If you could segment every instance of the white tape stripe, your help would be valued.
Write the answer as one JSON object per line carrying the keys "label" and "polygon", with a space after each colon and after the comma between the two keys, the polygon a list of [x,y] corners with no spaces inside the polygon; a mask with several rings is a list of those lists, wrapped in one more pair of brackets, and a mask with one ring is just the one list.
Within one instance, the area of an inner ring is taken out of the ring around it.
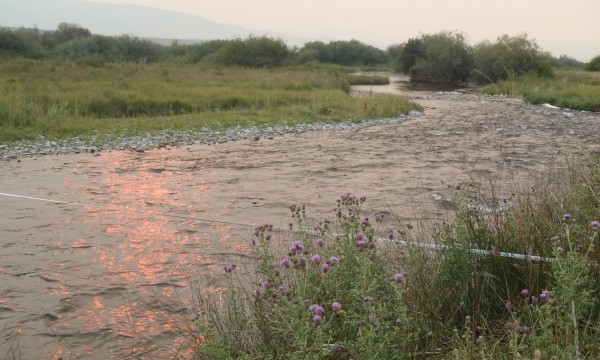
{"label": "white tape stripe", "polygon": [[[549,262],[553,261],[553,258],[522,254],[495,251],[472,248],[473,249],[466,249],[467,252],[483,256],[500,257],[510,258],[528,261]],[[403,240],[396,240],[381,238],[376,238],[375,241],[385,243],[391,243],[434,250],[442,250],[449,248],[445,245],[426,243],[410,242]],[[181,215],[146,212],[148,214],[180,218],[205,222],[218,223],[247,227],[257,227],[255,225],[228,221],[194,217]],[[89,205],[73,202],[63,201],[34,197],[12,194],[0,193],[0,196],[5,196],[33,200],[61,204],[80,206],[91,206]],[[290,230],[290,229],[274,227],[273,230],[280,231],[303,232],[300,230]],[[305,231],[310,235],[318,237],[319,233],[312,231]],[[335,237],[340,237],[340,234],[332,233],[331,235]]]}

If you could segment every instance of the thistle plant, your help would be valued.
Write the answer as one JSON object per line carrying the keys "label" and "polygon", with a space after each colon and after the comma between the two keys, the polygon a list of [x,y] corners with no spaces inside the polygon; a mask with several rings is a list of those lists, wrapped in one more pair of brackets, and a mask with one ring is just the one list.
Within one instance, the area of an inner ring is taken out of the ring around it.
{"label": "thistle plant", "polygon": [[[222,307],[207,307],[201,328],[210,340],[200,353],[219,358],[241,358],[338,359],[343,358],[420,359],[433,358],[474,359],[507,358],[560,359],[564,358],[591,359],[600,357],[600,253],[597,248],[600,236],[600,157],[592,153],[585,161],[571,166],[565,182],[543,182],[530,189],[522,190],[495,200],[503,210],[487,212],[468,206],[459,206],[453,221],[433,225],[429,239],[414,239],[413,222],[400,221],[402,230],[379,229],[384,214],[378,212],[365,216],[366,198],[344,193],[337,201],[332,221],[325,220],[311,227],[303,205],[290,206],[293,230],[280,244],[274,240],[276,231],[271,225],[257,227],[253,240],[257,257],[255,276],[243,288],[235,283],[237,268],[231,263],[222,268],[230,281]],[[416,247],[401,248],[392,242],[400,238],[410,244],[415,240],[446,245],[435,250]],[[501,251],[540,255],[544,261],[501,257]],[[489,255],[473,252],[474,248],[490,251]]]}

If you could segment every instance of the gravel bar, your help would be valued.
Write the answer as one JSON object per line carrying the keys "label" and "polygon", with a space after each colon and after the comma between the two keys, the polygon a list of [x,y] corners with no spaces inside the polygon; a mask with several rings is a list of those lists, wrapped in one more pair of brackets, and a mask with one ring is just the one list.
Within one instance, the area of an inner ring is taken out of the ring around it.
{"label": "gravel bar", "polygon": [[412,110],[409,114],[394,118],[368,120],[360,122],[320,123],[303,124],[292,126],[283,125],[270,127],[251,127],[247,128],[239,126],[222,131],[216,131],[208,129],[197,131],[182,131],[164,130],[158,133],[132,136],[121,134],[106,134],[102,136],[78,137],[59,140],[49,140],[41,136],[34,140],[17,142],[10,144],[0,144],[0,160],[11,160],[23,157],[85,153],[97,153],[107,150],[129,150],[142,152],[146,150],[174,146],[221,143],[243,139],[254,140],[266,139],[287,134],[298,134],[316,131],[354,131],[373,126],[399,123],[420,116],[421,112]]}

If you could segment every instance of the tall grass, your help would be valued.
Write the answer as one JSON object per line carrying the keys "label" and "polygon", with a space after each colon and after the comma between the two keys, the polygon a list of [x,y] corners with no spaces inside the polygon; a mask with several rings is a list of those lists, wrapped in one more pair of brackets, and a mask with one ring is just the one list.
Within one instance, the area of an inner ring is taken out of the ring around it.
{"label": "tall grass", "polygon": [[[347,194],[340,197],[330,220],[310,226],[303,206],[290,207],[296,232],[290,238],[268,226],[258,227],[253,240],[258,258],[255,277],[241,278],[232,263],[224,267],[230,283],[224,294],[198,292],[204,315],[197,322],[203,337],[195,351],[198,359],[501,359],[511,358],[560,359],[594,359],[600,357],[600,252],[597,245],[600,235],[600,151],[593,151],[585,157],[570,160],[565,168],[551,171],[535,186],[519,190],[507,197],[498,197],[485,207],[472,194],[461,192],[456,194],[461,200],[453,222],[434,225],[426,238],[414,231],[411,224],[389,225],[380,213],[365,216],[364,205],[367,198]],[[492,254],[515,252],[553,259],[548,261],[481,255],[470,249],[490,250]],[[434,251],[415,246],[404,247],[392,242],[400,238],[411,244],[430,242],[445,245]]]}
{"label": "tall grass", "polygon": [[362,120],[377,117],[394,117],[419,107],[404,98],[395,96],[356,99],[348,96],[349,84],[344,73],[336,69],[317,68],[253,69],[206,67],[200,65],[115,63],[97,67],[74,63],[13,59],[0,63],[0,141],[12,141],[44,135],[47,139],[118,131],[125,129],[142,132],[166,129],[218,129],[238,125],[291,124],[320,121]]}
{"label": "tall grass", "polygon": [[577,110],[600,111],[600,76],[598,73],[570,70],[572,71],[556,71],[556,76],[552,77],[541,77],[534,74],[530,74],[500,82],[494,86],[489,86],[484,89],[484,93],[491,94],[502,93],[514,96],[521,96],[533,104],[541,104],[548,103],[563,108],[567,108]]}

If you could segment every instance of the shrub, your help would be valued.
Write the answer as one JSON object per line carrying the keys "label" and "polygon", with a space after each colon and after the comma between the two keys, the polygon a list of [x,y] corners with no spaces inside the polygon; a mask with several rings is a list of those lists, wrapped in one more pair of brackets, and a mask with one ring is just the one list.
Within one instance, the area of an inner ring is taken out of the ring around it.
{"label": "shrub", "polygon": [[469,76],[473,62],[473,58],[469,47],[466,43],[464,36],[460,33],[454,32],[441,32],[441,33],[430,35],[423,35],[418,38],[409,40],[404,46],[398,59],[396,67],[399,72],[409,74],[412,81],[420,81],[450,83],[466,82]]}
{"label": "shrub", "polygon": [[387,64],[391,61],[389,55],[384,51],[355,40],[349,41],[334,41],[327,44],[319,41],[306,43],[297,53],[295,57],[298,63],[307,63],[313,61],[349,66],[370,66]]}
{"label": "shrub", "polygon": [[600,55],[595,57],[590,61],[590,62],[584,65],[584,70],[591,71],[600,71]]}
{"label": "shrub", "polygon": [[72,60],[77,60],[83,58],[90,58],[96,61],[115,62],[121,61],[132,62],[139,62],[144,63],[157,61],[164,51],[164,47],[146,40],[142,40],[125,35],[118,37],[112,37],[96,35],[86,37],[80,37],[57,46],[53,53],[61,57]]}
{"label": "shrub", "polygon": [[5,56],[15,57],[38,58],[42,57],[42,48],[39,40],[41,36],[40,32],[36,29],[29,29],[21,28],[16,30],[6,29],[0,29],[0,57]]}
{"label": "shrub", "polygon": [[549,54],[542,51],[534,40],[528,38],[526,34],[523,34],[513,37],[506,35],[499,37],[495,43],[484,41],[476,45],[474,49],[474,57],[475,61],[473,75],[474,80],[481,83],[494,82],[507,79],[512,76],[519,76],[530,73],[534,73],[540,76],[550,76],[553,74],[550,62],[551,58]]}
{"label": "shrub", "polygon": [[409,74],[411,69],[416,63],[418,58],[423,58],[424,56],[423,42],[421,38],[413,38],[408,40],[408,42],[402,46],[396,64],[396,71],[405,74]]}
{"label": "shrub", "polygon": [[[316,226],[318,237],[311,237],[307,230],[304,206],[289,207],[300,231],[295,239],[286,244],[287,252],[278,252],[273,236],[273,227],[268,225],[257,228],[253,239],[258,257],[257,278],[252,282],[252,292],[240,294],[235,285],[229,288],[228,294],[235,292],[239,297],[227,301],[225,318],[218,319],[206,311],[209,328],[219,330],[218,337],[209,341],[220,343],[219,350],[230,349],[229,358],[238,358],[244,355],[274,358],[401,358],[411,338],[411,325],[403,299],[406,286],[405,274],[385,262],[384,251],[375,241],[376,224],[359,217],[361,207],[366,199],[347,194],[339,199],[336,214],[344,232],[338,236],[331,234],[327,221]],[[225,270],[230,277],[235,273],[233,265],[226,265]],[[211,348],[198,349],[202,355]],[[242,338],[235,334],[246,334]]]}
{"label": "shrub", "polygon": [[584,63],[576,59],[575,59],[563,54],[558,57],[559,58],[553,57],[551,59],[551,65],[557,68],[568,69],[578,69],[583,67]]}
{"label": "shrub", "polygon": [[[246,39],[236,39],[225,42],[209,57],[210,61],[226,65],[231,65],[256,68],[282,66],[290,55],[290,51],[281,39],[273,39],[265,36],[257,37],[251,36]],[[219,46],[219,43],[214,44]]]}

